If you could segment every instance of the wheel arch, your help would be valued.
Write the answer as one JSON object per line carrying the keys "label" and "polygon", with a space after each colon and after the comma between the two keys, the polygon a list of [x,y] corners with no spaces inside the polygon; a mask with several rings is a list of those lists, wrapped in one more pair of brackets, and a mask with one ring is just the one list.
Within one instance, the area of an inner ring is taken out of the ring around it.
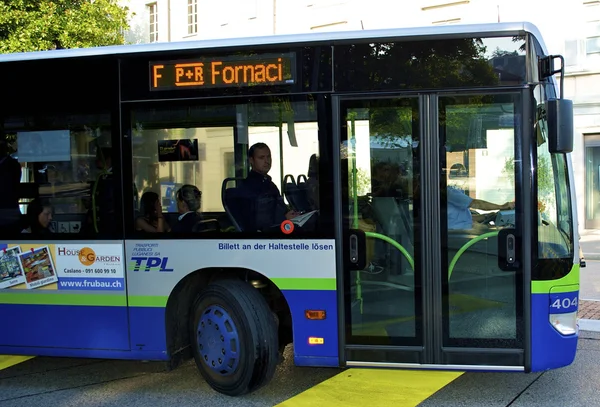
{"label": "wheel arch", "polygon": [[279,323],[278,332],[280,348],[292,342],[292,316],[288,302],[284,294],[274,282],[263,274],[247,268],[202,268],[194,271],[182,278],[174,287],[168,297],[165,310],[165,329],[167,353],[169,357],[169,368],[174,369],[184,361],[192,358],[190,345],[189,324],[190,310],[200,292],[213,281],[231,279],[241,280],[253,285],[265,299],[271,310],[277,315]]}

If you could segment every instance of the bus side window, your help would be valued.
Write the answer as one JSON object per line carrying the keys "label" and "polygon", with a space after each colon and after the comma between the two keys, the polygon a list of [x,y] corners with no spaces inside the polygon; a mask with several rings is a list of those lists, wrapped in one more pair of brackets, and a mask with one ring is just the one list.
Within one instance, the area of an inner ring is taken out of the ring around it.
{"label": "bus side window", "polygon": [[[112,159],[110,123],[110,115],[94,112],[85,116],[71,115],[67,112],[50,117],[34,113],[30,121],[23,123],[16,118],[6,117],[4,124],[6,131],[2,138],[7,141],[9,163],[15,162],[21,170],[17,192],[18,204],[11,209],[11,216],[17,220],[9,230],[3,229],[8,240],[35,238],[43,235],[45,240],[54,240],[69,235],[84,233],[88,236],[114,238],[117,229],[114,217],[116,205],[111,197],[114,187],[107,185],[108,168],[98,166],[97,156],[102,150],[109,155],[103,162],[110,165]],[[36,202],[42,202],[42,211],[35,213],[40,207]],[[101,200],[93,195],[101,193]],[[84,125],[88,120],[95,125]],[[13,123],[21,123],[20,127],[15,127]]]}

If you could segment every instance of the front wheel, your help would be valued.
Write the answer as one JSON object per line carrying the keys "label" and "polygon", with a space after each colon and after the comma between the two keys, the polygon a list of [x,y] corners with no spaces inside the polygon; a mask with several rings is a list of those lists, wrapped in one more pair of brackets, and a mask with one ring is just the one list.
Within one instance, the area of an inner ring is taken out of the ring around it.
{"label": "front wheel", "polygon": [[275,319],[265,300],[254,287],[242,281],[236,280],[221,280],[210,284],[199,295],[191,310],[191,343],[195,361],[200,372],[209,385],[218,392],[231,396],[237,396],[254,391],[268,383],[273,377],[279,357],[278,348],[278,333]]}

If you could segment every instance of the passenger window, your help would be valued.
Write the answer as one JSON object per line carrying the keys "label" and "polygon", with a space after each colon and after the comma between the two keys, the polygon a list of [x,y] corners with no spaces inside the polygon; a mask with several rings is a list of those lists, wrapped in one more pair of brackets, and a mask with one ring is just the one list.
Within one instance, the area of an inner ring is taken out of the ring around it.
{"label": "passenger window", "polygon": [[7,117],[4,122],[4,135],[0,139],[0,170],[3,195],[0,212],[0,222],[5,237],[12,239],[55,239],[66,235],[81,234],[96,238],[114,238],[119,228],[115,218],[115,181],[110,171],[114,154],[111,145],[110,115],[70,115],[46,117]]}
{"label": "passenger window", "polygon": [[[156,233],[205,231],[212,232],[280,232],[281,223],[289,218],[297,231],[314,230],[318,227],[319,191],[318,130],[315,106],[310,102],[294,102],[273,100],[269,103],[254,103],[239,105],[173,107],[133,111],[132,116],[133,137],[134,217],[136,233],[149,232]],[[188,222],[191,216],[194,224],[203,224],[193,230],[189,227],[181,229],[182,221]],[[182,194],[186,189],[193,202],[187,202]],[[199,202],[193,200],[197,195]]]}

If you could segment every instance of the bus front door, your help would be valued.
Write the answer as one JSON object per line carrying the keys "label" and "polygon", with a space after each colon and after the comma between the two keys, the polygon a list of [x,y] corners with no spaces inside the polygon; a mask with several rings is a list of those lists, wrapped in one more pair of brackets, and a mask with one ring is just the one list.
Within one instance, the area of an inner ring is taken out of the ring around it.
{"label": "bus front door", "polygon": [[383,365],[425,366],[430,365],[491,367],[508,370],[522,370],[525,363],[523,340],[523,274],[517,265],[500,269],[498,258],[498,234],[505,229],[518,236],[514,201],[520,186],[517,175],[520,163],[515,158],[520,123],[521,93],[504,93],[495,95],[468,96],[434,94],[403,97],[339,97],[334,100],[335,133],[339,135],[342,193],[342,221],[344,230],[359,229],[365,232],[367,265],[363,270],[355,271],[346,263],[342,272],[345,308],[344,359],[348,366]]}

